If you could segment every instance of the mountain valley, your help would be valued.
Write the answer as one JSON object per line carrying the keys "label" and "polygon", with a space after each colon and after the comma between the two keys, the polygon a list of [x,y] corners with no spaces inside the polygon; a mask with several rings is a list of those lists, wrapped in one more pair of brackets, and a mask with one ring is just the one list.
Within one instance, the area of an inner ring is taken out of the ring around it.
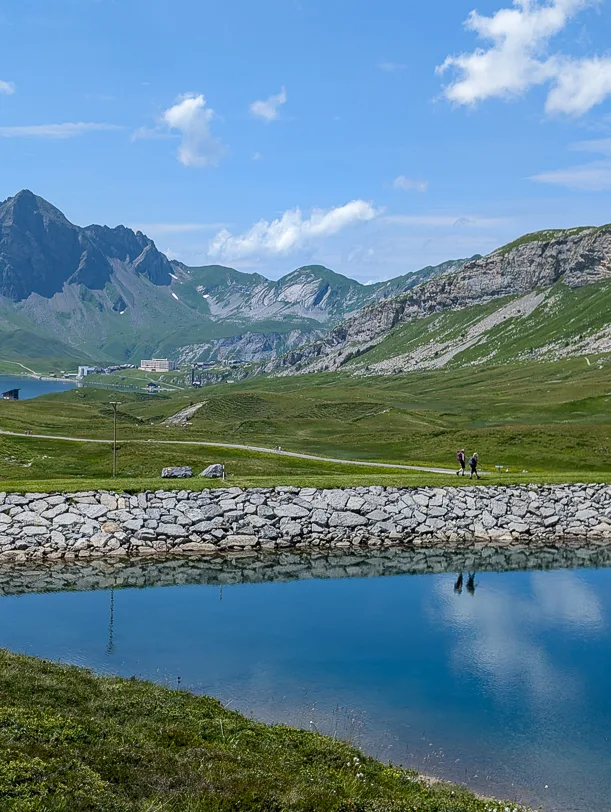
{"label": "mountain valley", "polygon": [[462,267],[463,259],[373,285],[364,285],[318,265],[302,267],[275,281],[220,266],[192,268],[166,258],[145,235],[125,227],[75,226],[53,205],[26,190],[0,204],[0,359],[12,359],[18,346],[18,359],[53,367],[90,363],[138,362],[142,357],[161,355],[188,362],[222,359],[254,362],[267,361],[323,335],[326,330],[363,306],[398,294],[426,280]]}

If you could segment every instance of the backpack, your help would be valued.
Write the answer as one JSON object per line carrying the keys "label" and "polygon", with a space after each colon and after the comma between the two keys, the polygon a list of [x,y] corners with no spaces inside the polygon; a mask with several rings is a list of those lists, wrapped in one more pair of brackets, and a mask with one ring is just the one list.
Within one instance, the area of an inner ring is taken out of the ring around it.
{"label": "backpack", "polygon": [[469,460],[469,465],[472,467],[476,467],[477,465],[477,460],[472,456]]}
{"label": "backpack", "polygon": [[462,464],[465,460],[465,456],[463,452],[462,451],[458,451],[456,455],[457,461]]}

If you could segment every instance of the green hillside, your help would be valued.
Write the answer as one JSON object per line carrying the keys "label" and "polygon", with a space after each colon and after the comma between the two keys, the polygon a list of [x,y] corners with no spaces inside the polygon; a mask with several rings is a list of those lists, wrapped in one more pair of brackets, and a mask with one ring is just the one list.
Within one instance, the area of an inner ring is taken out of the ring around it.
{"label": "green hillside", "polygon": [[[611,475],[611,365],[573,358],[556,361],[455,367],[391,376],[354,376],[346,374],[327,374],[253,380],[155,396],[126,393],[120,394],[119,435],[122,441],[175,440],[242,444],[270,448],[280,445],[286,450],[342,459],[452,467],[458,447],[479,452],[483,468],[493,472],[497,465],[528,481],[537,475],[591,478],[595,474]],[[0,429],[63,436],[110,439],[112,429],[111,392],[86,388],[16,403],[0,401]],[[103,476],[108,469],[109,449],[90,449],[82,456],[68,448],[51,454],[47,442],[34,439],[19,441],[0,436],[0,458],[4,460],[5,480],[76,476]],[[148,450],[125,447],[121,460],[123,474],[136,478],[157,476],[162,464],[202,464],[220,454],[186,447],[152,448]],[[250,456],[237,456],[230,467],[234,476],[286,479],[299,475],[338,474],[373,478],[375,472],[345,470],[342,466],[295,468],[280,456],[254,462]],[[186,426],[166,426],[164,420],[192,403],[204,403]]]}
{"label": "green hillside", "polygon": [[458,311],[450,310],[400,325],[393,329],[375,347],[353,355],[344,368],[357,373],[380,373],[434,368],[439,365],[450,368],[492,363],[508,363],[534,359],[551,360],[574,356],[588,356],[603,364],[611,355],[611,320],[611,282],[606,281],[571,289],[560,282],[545,291],[535,291],[532,297],[505,297]]}

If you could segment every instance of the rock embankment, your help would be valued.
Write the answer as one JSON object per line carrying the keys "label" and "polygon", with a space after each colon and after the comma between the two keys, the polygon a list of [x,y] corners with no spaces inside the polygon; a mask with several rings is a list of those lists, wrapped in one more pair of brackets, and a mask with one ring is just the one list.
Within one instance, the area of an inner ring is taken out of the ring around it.
{"label": "rock embankment", "polygon": [[595,543],[611,543],[611,485],[575,485],[540,487],[490,487],[398,489],[377,487],[328,490],[288,487],[242,490],[238,488],[147,492],[132,495],[93,491],[70,494],[0,494],[0,559],[24,560],[182,553],[213,553],[231,550],[348,547],[378,547],[409,544],[428,546],[441,545],[509,544],[518,540],[541,546],[569,537]]}

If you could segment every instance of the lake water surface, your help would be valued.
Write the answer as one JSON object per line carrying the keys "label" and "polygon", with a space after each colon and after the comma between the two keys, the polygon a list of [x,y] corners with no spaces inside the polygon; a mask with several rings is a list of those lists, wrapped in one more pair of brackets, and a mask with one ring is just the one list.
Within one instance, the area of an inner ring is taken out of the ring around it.
{"label": "lake water surface", "polygon": [[[235,563],[218,564],[215,576],[191,574],[184,585],[155,586],[155,563],[143,563],[145,588],[102,589],[0,597],[0,647],[92,667],[99,672],[142,677],[172,685],[217,696],[232,707],[266,721],[280,721],[348,738],[376,756],[464,783],[481,792],[564,812],[607,812],[611,807],[611,569],[581,569],[550,571],[481,572],[470,582],[465,571],[460,592],[456,572],[378,577],[308,577],[301,580],[234,583]],[[70,582],[76,589],[90,589],[100,583],[88,575]],[[117,562],[105,571],[106,583],[121,580]],[[259,561],[253,558],[249,571],[256,582]],[[15,584],[31,583],[31,576],[15,575]],[[4,591],[10,593],[10,576],[3,575]],[[363,572],[348,565],[343,574]]]}
{"label": "lake water surface", "polygon": [[20,389],[20,399],[23,400],[57,392],[62,392],[75,387],[76,384],[52,380],[40,380],[35,378],[6,376],[0,375],[0,393],[13,389]]}

